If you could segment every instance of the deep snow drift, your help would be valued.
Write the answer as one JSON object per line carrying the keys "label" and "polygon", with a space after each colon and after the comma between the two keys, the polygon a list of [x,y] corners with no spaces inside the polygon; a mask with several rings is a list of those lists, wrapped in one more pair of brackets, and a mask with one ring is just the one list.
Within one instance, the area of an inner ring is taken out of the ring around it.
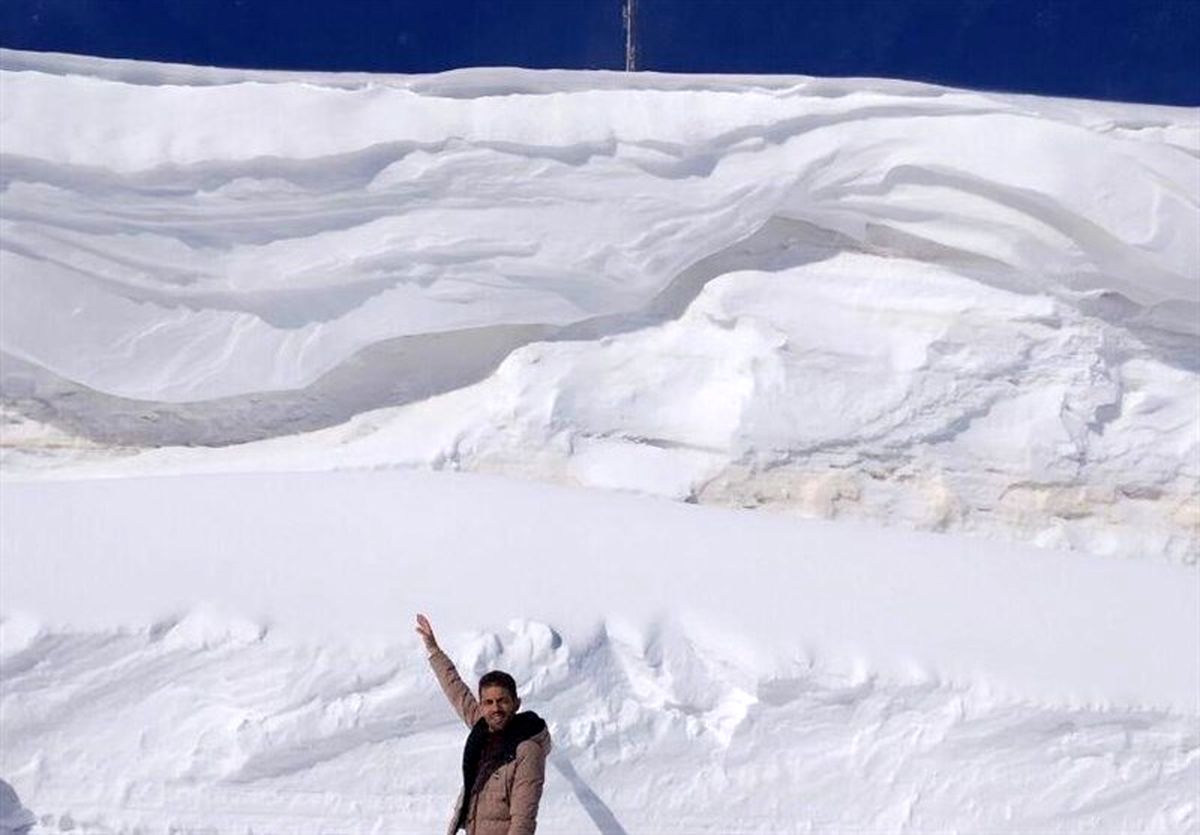
{"label": "deep snow drift", "polygon": [[475,70],[420,77],[254,73],[0,52],[0,773],[49,832],[437,832],[453,799],[460,734],[410,634],[413,612],[427,608],[463,671],[509,667],[557,738],[541,828],[549,833],[1197,831],[1200,764],[1200,114],[1196,110],[1005,96],[886,81]]}
{"label": "deep snow drift", "polygon": [[848,516],[926,529],[962,530],[1094,552],[1195,559],[1200,553],[1200,350],[1200,121],[1195,110],[985,94],[897,82],[474,70],[429,77],[309,76],[175,68],[3,53],[2,380],[8,472],[31,472],[73,461],[86,441],[127,451],[174,444],[223,445],[341,424],[318,437],[213,455],[152,455],[143,471],[238,467],[249,456],[274,468],[391,465],[482,470],[736,506],[776,506],[810,517]]}

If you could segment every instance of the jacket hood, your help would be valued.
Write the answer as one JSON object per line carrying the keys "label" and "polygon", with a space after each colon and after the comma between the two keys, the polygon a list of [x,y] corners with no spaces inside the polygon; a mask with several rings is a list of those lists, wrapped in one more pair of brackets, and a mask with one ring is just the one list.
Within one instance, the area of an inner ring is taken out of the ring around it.
{"label": "jacket hood", "polygon": [[547,729],[546,723],[539,715],[532,711],[516,713],[501,733],[507,738],[511,736],[514,740],[514,747],[524,741],[533,739]]}

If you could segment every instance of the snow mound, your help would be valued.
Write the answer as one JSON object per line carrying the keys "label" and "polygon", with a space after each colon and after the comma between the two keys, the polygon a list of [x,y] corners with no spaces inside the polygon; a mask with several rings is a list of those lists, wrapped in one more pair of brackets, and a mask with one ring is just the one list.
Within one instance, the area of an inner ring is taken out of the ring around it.
{"label": "snow mound", "polygon": [[[888,81],[473,70],[426,77],[256,73],[2,52],[3,216],[0,222],[0,381],[5,476],[242,469],[249,460],[284,469],[395,465],[480,470],[727,505],[780,507],[808,517],[848,517],[929,530],[955,530],[1100,553],[1200,557],[1200,265],[1200,118],[1196,110],[999,95]],[[181,445],[222,449],[137,452]]]}
{"label": "snow mound", "polygon": [[[564,642],[592,634],[598,622],[629,620],[639,642],[660,617],[678,618],[695,639],[763,675],[800,657],[833,675],[874,675],[900,682],[943,681],[982,686],[1005,698],[1188,711],[1199,710],[1200,594],[1194,567],[1049,552],[953,537],[811,521],[465,474],[394,471],[212,475],[5,484],[0,500],[4,584],[0,585],[0,612],[32,612],[38,625],[17,626],[16,651],[38,643],[47,631],[150,630],[158,651],[249,651],[272,636],[320,644],[349,635],[385,638],[407,628],[410,615],[437,600],[445,611],[430,613],[448,627],[499,632],[506,621],[521,638],[506,644],[506,663],[551,677],[566,661]],[[502,644],[483,638],[461,648],[464,668],[482,674]]]}
{"label": "snow mound", "polygon": [[423,77],[248,72],[0,51],[0,561],[0,826],[79,832],[429,833],[446,824],[463,736],[408,630],[412,612],[428,610],[465,677],[507,668],[555,736],[540,829],[605,835],[919,831],[1194,832],[1200,824],[1200,594],[1194,562],[1200,551],[1200,111],[980,93],[893,81],[473,70]]}
{"label": "snow mound", "polygon": [[[1188,145],[1113,133],[1069,111],[1033,112],[1019,99],[918,87],[887,92],[804,81],[776,89],[590,89],[452,98],[383,81],[346,88],[275,79],[217,84],[138,85],[96,77],[20,70],[4,74],[7,352],[103,393],[150,401],[185,402],[307,387],[370,345],[401,337],[513,324],[568,325],[599,317],[642,313],[688,267],[751,236],[773,218],[816,227],[860,246],[974,263],[993,284],[1056,294],[1078,304],[1102,298],[1123,300],[1122,318],[1196,332],[1196,160]],[[1130,114],[1171,116],[1184,137],[1196,129],[1191,111],[1130,107]]]}
{"label": "snow mound", "polygon": [[202,650],[225,645],[241,645],[261,640],[266,633],[266,628],[243,617],[222,613],[218,607],[202,606],[189,611],[184,617],[166,619],[155,625],[151,631],[155,639],[161,642],[162,646],[174,650]]}
{"label": "snow mound", "polygon": [[[1200,770],[1194,721],[1154,711],[1007,703],[969,689],[932,681],[904,683],[822,674],[801,664],[765,677],[668,621],[644,630],[607,622],[579,640],[567,643],[545,624],[524,621],[498,632],[465,636],[453,650],[467,674],[502,666],[524,681],[523,701],[548,717],[556,745],[539,822],[549,832],[753,833],[823,831],[1026,831],[1052,824],[1054,832],[1123,831],[1187,832],[1198,824],[1193,789]],[[115,635],[49,633],[31,655],[2,658],[7,679],[5,767],[56,821],[66,817],[87,832],[142,828],[241,830],[266,826],[280,834],[325,831],[416,833],[445,826],[462,732],[413,645],[305,647],[267,636],[262,642],[196,650],[162,647],[145,631]],[[122,721],[115,724],[111,708],[120,704]]]}

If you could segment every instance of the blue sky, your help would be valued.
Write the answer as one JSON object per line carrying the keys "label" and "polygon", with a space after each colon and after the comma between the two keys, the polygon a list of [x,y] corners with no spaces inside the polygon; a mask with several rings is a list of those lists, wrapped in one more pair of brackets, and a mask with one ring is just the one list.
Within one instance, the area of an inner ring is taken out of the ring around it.
{"label": "blue sky", "polygon": [[[672,72],[788,73],[900,77],[970,87],[1121,100],[1200,105],[1200,0],[638,0],[642,68]],[[620,69],[624,64],[620,0],[126,0],[3,0],[0,4],[0,43],[5,47],[225,66],[427,73],[462,66],[510,66]]]}

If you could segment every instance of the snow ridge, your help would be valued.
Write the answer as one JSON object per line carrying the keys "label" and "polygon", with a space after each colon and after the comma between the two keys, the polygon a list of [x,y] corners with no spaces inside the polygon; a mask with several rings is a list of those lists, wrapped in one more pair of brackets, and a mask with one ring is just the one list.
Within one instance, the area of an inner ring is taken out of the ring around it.
{"label": "snow ridge", "polygon": [[[1200,408],[1195,399],[1200,313],[1200,128],[1195,110],[1003,96],[884,81],[647,77],[489,70],[417,78],[246,73],[3,53],[4,182],[0,250],[6,478],[163,446],[217,445],[231,452],[153,454],[134,471],[235,467],[247,455],[281,467],[393,464],[483,470],[737,506],[781,507],[806,516],[844,516],[931,530],[958,530],[1088,551],[1194,560],[1200,555]],[[293,443],[244,444],[309,432]],[[312,448],[332,445],[316,466]]]}
{"label": "snow ridge", "polygon": [[[551,717],[556,747],[541,820],[547,831],[692,833],[841,831],[1028,830],[1053,817],[1056,831],[1190,831],[1198,822],[1190,788],[1200,776],[1200,741],[1190,720],[1153,711],[1055,707],[988,701],[978,693],[942,683],[901,684],[830,676],[802,667],[762,680],[669,621],[644,632],[609,622],[575,645],[544,624],[517,621],[504,632],[472,635],[455,649],[465,674],[502,666],[528,683],[522,698]],[[6,764],[36,760],[45,778],[31,775],[45,820],[70,819],[86,833],[150,826],[311,833],[353,825],[355,830],[413,834],[443,825],[452,792],[436,775],[452,773],[459,729],[412,645],[304,647],[263,633],[246,642],[236,622],[216,629],[212,614],[193,613],[179,621],[121,633],[40,632],[23,650],[3,653]],[[805,785],[806,789],[762,797],[761,786]],[[95,774],[121,772],[120,783],[97,784]],[[83,737],[94,742],[80,755],[69,742]],[[195,629],[223,635],[194,643]],[[122,731],[131,721],[143,730],[133,738]],[[125,720],[118,730],[111,719],[118,706]],[[343,779],[355,774],[352,803]],[[688,770],[675,768],[685,750]]]}
{"label": "snow ridge", "polygon": [[0,51],[0,559],[0,828],[29,823],[7,780],[45,832],[427,832],[445,824],[462,737],[406,628],[412,613],[428,609],[466,678],[496,666],[511,670],[556,737],[541,829],[573,833],[1195,831],[1200,824],[1200,585],[1200,495],[1200,112],[990,94],[890,81],[475,70],[420,77],[243,72]]}

